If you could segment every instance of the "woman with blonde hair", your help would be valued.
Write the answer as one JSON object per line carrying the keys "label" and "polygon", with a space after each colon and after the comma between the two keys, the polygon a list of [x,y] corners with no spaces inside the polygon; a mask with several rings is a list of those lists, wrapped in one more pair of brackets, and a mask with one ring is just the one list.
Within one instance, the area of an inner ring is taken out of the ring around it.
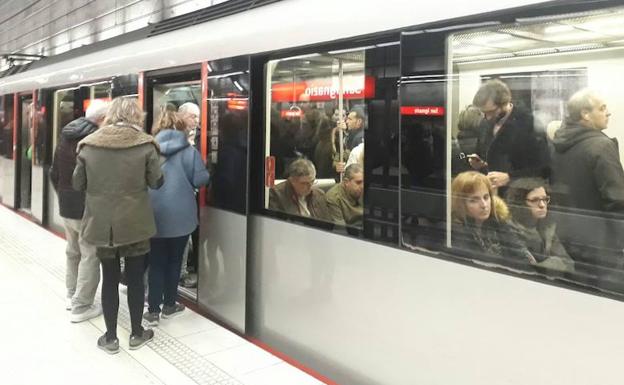
{"label": "woman with blonde hair", "polygon": [[457,175],[452,183],[452,212],[453,226],[452,239],[454,247],[479,254],[480,259],[514,267],[526,269],[527,263],[532,264],[536,263],[535,259],[524,245],[520,242],[510,226],[511,217],[507,206],[503,200],[494,194],[494,190],[487,176],[474,171],[467,171]]}
{"label": "woman with blonde hair", "polygon": [[83,239],[96,247],[96,254],[102,264],[102,305],[107,332],[97,340],[97,346],[109,354],[119,353],[119,343],[116,332],[119,301],[118,287],[120,279],[120,258],[124,258],[124,262],[128,291],[127,297],[131,323],[130,349],[138,349],[153,338],[154,331],[142,329],[141,321],[144,299],[144,286],[143,277],[145,256],[150,250],[149,239],[157,233],[147,188],[158,188],[164,183],[159,163],[159,146],[151,136],[143,132],[143,111],[134,99],[120,97],[113,100],[110,105],[102,127],[79,142],[77,149],[78,153],[72,183],[75,190],[86,191],[85,208],[81,226]]}
{"label": "woman with blonde hair", "polygon": [[195,189],[208,183],[209,175],[197,150],[191,146],[187,138],[187,126],[177,111],[163,106],[153,131],[164,158],[161,167],[166,182],[160,189],[149,191],[157,229],[155,236],[150,240],[151,250],[149,255],[148,290],[148,311],[142,317],[152,326],[159,324],[160,314],[164,318],[174,317],[184,310],[184,305],[176,303],[178,282],[180,277],[183,254],[190,234],[198,227],[198,218]]}

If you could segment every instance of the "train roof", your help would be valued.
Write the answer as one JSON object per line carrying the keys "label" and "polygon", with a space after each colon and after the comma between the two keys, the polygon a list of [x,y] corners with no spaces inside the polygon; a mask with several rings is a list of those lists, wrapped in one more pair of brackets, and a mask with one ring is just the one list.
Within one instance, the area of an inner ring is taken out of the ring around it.
{"label": "train roof", "polygon": [[34,64],[22,72],[0,79],[0,94],[4,94],[85,82],[157,69],[186,65],[203,61],[278,50],[346,39],[378,32],[392,31],[485,13],[538,4],[554,4],[562,1],[486,0],[478,2],[464,2],[441,0],[434,3],[408,2],[401,0],[384,0],[382,7],[378,0],[316,0],[312,2],[305,0],[283,0],[260,7],[187,27],[178,22],[180,28],[151,36],[149,27],[74,50],[58,56],[44,59]]}

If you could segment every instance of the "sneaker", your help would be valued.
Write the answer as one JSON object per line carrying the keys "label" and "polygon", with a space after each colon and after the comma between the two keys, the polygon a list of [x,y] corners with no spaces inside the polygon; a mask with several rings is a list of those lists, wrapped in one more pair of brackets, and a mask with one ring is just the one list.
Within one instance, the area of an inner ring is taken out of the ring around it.
{"label": "sneaker", "polygon": [[106,334],[104,334],[98,339],[97,344],[98,348],[99,348],[105,351],[106,353],[111,354],[115,354],[119,352],[119,341],[116,337],[115,339],[111,341],[107,341]]}
{"label": "sneaker", "polygon": [[157,326],[159,323],[160,317],[159,313],[153,312],[145,312],[143,315],[143,319],[146,321],[149,326]]}
{"label": "sneaker", "polygon": [[165,318],[172,318],[178,315],[185,310],[185,306],[182,304],[176,303],[177,304],[175,304],[171,306],[164,305],[162,311],[162,317]]}
{"label": "sneaker", "polygon": [[72,312],[70,320],[73,323],[78,323],[89,320],[89,319],[94,318],[102,314],[102,309],[100,305],[92,304],[84,311],[80,313],[74,313]]}
{"label": "sneaker", "polygon": [[72,299],[71,297],[67,297],[65,300],[65,309],[68,310],[72,310]]}
{"label": "sneaker", "polygon": [[129,341],[129,349],[132,350],[136,350],[140,348],[153,339],[154,335],[154,331],[150,329],[145,329],[142,334],[141,336],[131,335]]}

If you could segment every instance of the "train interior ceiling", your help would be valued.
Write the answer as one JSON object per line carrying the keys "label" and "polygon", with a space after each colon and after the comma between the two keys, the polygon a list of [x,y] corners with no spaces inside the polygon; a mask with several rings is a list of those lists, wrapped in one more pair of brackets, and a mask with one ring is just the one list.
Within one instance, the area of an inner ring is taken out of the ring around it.
{"label": "train interior ceiling", "polygon": [[[483,84],[497,78],[510,89],[513,109],[526,111],[535,135],[546,154],[540,167],[548,170],[555,152],[553,138],[565,125],[568,99],[587,87],[603,98],[611,114],[605,134],[624,143],[624,79],[618,74],[624,63],[624,8],[577,5],[580,11],[569,14],[560,3],[549,16],[533,17],[535,10],[521,11],[513,23],[503,11],[503,22],[475,19],[465,27],[409,28],[341,41],[214,60],[48,88],[0,95],[0,201],[53,231],[63,232],[56,196],[47,174],[64,125],[83,115],[91,100],[130,96],[144,103],[148,133],[162,108],[194,103],[201,109],[197,127],[189,138],[202,155],[213,181],[197,193],[201,224],[192,237],[182,294],[208,314],[237,331],[259,338],[344,383],[378,383],[382,378],[360,378],[368,360],[384,358],[377,353],[345,360],[338,342],[329,339],[337,331],[352,342],[362,337],[345,326],[356,317],[385,325],[357,301],[348,304],[344,294],[361,295],[349,287],[369,290],[375,270],[383,272],[373,280],[379,288],[408,280],[406,271],[451,271],[467,281],[485,272],[493,288],[504,279],[512,285],[535,284],[556,297],[561,292],[621,300],[624,293],[624,253],[611,230],[624,222],[618,214],[563,205],[566,192],[544,183],[544,194],[537,201],[548,205],[548,218],[561,229],[572,223],[582,232],[559,234],[571,264],[553,266],[514,261],[488,252],[480,233],[475,236],[484,248],[471,250],[460,241],[453,181],[472,169],[468,156],[475,152],[477,136],[466,139],[464,116],[474,110],[474,129],[486,124],[485,113],[472,105]],[[279,186],[293,186],[288,169],[300,157],[309,160],[315,169],[310,188],[325,197],[342,188],[352,206],[349,218],[315,212],[310,201],[294,211],[273,201]],[[406,322],[419,320],[412,312],[401,313],[401,298],[416,309],[424,294],[403,293],[380,309]],[[496,194],[514,213],[528,209],[507,198],[505,185]],[[352,184],[354,176],[338,170],[341,164],[361,174],[363,189]],[[396,257],[396,266],[381,265],[379,255]],[[442,289],[425,303],[449,300]],[[322,324],[310,326],[317,310]],[[375,336],[372,343],[384,343],[384,337]],[[332,313],[340,323],[332,330]],[[401,358],[396,367],[410,367]],[[348,273],[355,264],[363,270]],[[447,284],[453,277],[438,277]],[[390,345],[409,350],[397,342]]]}

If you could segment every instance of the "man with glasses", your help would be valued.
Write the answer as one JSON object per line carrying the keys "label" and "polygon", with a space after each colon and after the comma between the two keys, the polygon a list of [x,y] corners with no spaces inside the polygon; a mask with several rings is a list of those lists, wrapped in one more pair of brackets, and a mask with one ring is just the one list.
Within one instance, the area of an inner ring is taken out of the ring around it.
{"label": "man with glasses", "polygon": [[486,173],[494,188],[500,188],[508,185],[511,180],[515,178],[533,176],[548,177],[548,155],[545,136],[534,131],[533,117],[527,112],[519,108],[512,103],[512,97],[509,87],[497,78],[483,83],[473,98],[473,105],[479,108],[484,118],[481,123],[476,152],[467,156],[471,167],[476,170]]}
{"label": "man with glasses", "polygon": [[310,217],[327,221],[331,221],[331,219],[324,192],[319,189],[313,187],[316,175],[316,171],[313,163],[307,159],[299,158],[291,163],[287,169],[287,180],[271,188],[270,192],[269,209],[280,211],[300,216]]}

